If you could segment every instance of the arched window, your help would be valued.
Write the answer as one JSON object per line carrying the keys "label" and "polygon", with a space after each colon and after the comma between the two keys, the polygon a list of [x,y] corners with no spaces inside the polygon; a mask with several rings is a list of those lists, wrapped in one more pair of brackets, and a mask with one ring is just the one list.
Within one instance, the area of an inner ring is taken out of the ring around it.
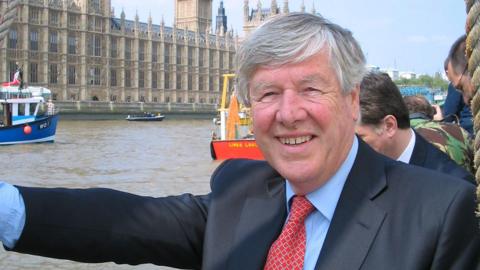
{"label": "arched window", "polygon": [[17,48],[18,38],[18,34],[16,29],[10,29],[9,35],[8,48],[12,49],[16,49]]}

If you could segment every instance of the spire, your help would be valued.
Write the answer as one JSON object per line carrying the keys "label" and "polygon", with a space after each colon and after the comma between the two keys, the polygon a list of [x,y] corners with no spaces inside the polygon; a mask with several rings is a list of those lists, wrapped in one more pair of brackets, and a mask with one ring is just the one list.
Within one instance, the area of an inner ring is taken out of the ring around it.
{"label": "spire", "polygon": [[121,30],[124,31],[125,31],[125,13],[122,7],[121,18],[121,24],[120,22],[121,26]]}
{"label": "spire", "polygon": [[304,13],[306,11],[305,4],[304,0],[302,0],[301,11],[302,12]]}
{"label": "spire", "polygon": [[164,17],[162,13],[162,17],[160,25],[160,34],[161,38],[164,38],[164,29],[165,31],[164,26],[165,26],[164,21]]}
{"label": "spire", "polygon": [[315,3],[313,0],[312,4],[312,8],[311,13],[315,15],[317,13],[315,7]]}
{"label": "spire", "polygon": [[277,0],[272,0],[271,3],[271,15],[274,15],[278,13],[277,10],[278,12],[278,7],[276,1]]}
{"label": "spire", "polygon": [[247,22],[248,21],[249,13],[249,2],[248,0],[244,0],[244,22]]}
{"label": "spire", "polygon": [[289,12],[288,0],[285,0],[284,3],[283,9],[283,13],[288,14],[286,13],[290,13]]}
{"label": "spire", "polygon": [[217,35],[219,31],[223,34],[227,31],[227,17],[225,14],[225,9],[223,5],[223,1],[220,1],[220,6],[219,4],[218,12],[216,18],[216,29]]}
{"label": "spire", "polygon": [[257,5],[257,11],[256,18],[259,22],[261,20],[262,16],[262,5],[261,0],[258,0]]}

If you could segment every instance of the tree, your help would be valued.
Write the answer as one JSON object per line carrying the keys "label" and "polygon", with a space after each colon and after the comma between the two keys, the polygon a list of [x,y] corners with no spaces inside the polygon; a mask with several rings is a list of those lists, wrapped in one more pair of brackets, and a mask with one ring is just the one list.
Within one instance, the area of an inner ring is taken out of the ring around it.
{"label": "tree", "polygon": [[433,77],[429,75],[421,75],[417,78],[413,79],[400,78],[400,79],[395,81],[396,84],[400,86],[419,86],[426,87],[434,89],[441,89],[441,91],[447,91],[448,87],[448,81],[445,81],[438,72],[437,72],[434,77]]}

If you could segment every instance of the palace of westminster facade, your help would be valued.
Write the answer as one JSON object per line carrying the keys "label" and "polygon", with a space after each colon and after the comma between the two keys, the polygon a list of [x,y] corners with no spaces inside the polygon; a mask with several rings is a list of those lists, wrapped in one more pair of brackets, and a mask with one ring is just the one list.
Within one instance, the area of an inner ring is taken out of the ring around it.
{"label": "palace of westminster facade", "polygon": [[[222,0],[216,18],[215,33],[212,33],[212,0],[175,0],[175,21],[172,27],[166,26],[162,18],[161,24],[153,24],[150,16],[147,23],[139,22],[138,14],[134,20],[126,20],[123,10],[119,18],[115,17],[111,5],[111,0],[21,0],[19,5],[15,22],[10,26],[9,33],[0,45],[0,81],[10,81],[18,65],[23,71],[23,77],[27,84],[47,87],[52,90],[53,99],[61,101],[150,102],[155,103],[194,103],[217,104],[223,83],[222,74],[233,73],[235,69],[234,58],[240,40],[231,30],[227,32],[227,20]],[[270,9],[263,9],[259,0],[256,9],[250,10],[248,0],[244,0],[244,30],[246,34],[267,18],[281,12],[275,0],[271,1]],[[5,10],[9,1],[1,1],[0,11]],[[288,1],[285,1],[282,12],[288,12]]]}

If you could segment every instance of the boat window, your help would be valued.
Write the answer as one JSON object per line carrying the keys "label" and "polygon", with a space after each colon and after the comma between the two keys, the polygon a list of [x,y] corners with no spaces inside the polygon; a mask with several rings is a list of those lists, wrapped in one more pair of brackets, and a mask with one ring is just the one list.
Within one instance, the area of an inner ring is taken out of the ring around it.
{"label": "boat window", "polygon": [[38,106],[38,112],[35,114],[38,116],[45,115],[46,113],[46,108],[47,110],[45,103],[39,103]]}
{"label": "boat window", "polygon": [[2,127],[6,125],[5,115],[4,106],[5,106],[4,104],[0,104],[0,127]]}
{"label": "boat window", "polygon": [[21,116],[25,115],[25,105],[27,104],[19,103],[18,106],[18,115]]}
{"label": "boat window", "polygon": [[35,103],[31,103],[33,104],[29,104],[29,109],[30,115],[34,115],[37,104]]}

